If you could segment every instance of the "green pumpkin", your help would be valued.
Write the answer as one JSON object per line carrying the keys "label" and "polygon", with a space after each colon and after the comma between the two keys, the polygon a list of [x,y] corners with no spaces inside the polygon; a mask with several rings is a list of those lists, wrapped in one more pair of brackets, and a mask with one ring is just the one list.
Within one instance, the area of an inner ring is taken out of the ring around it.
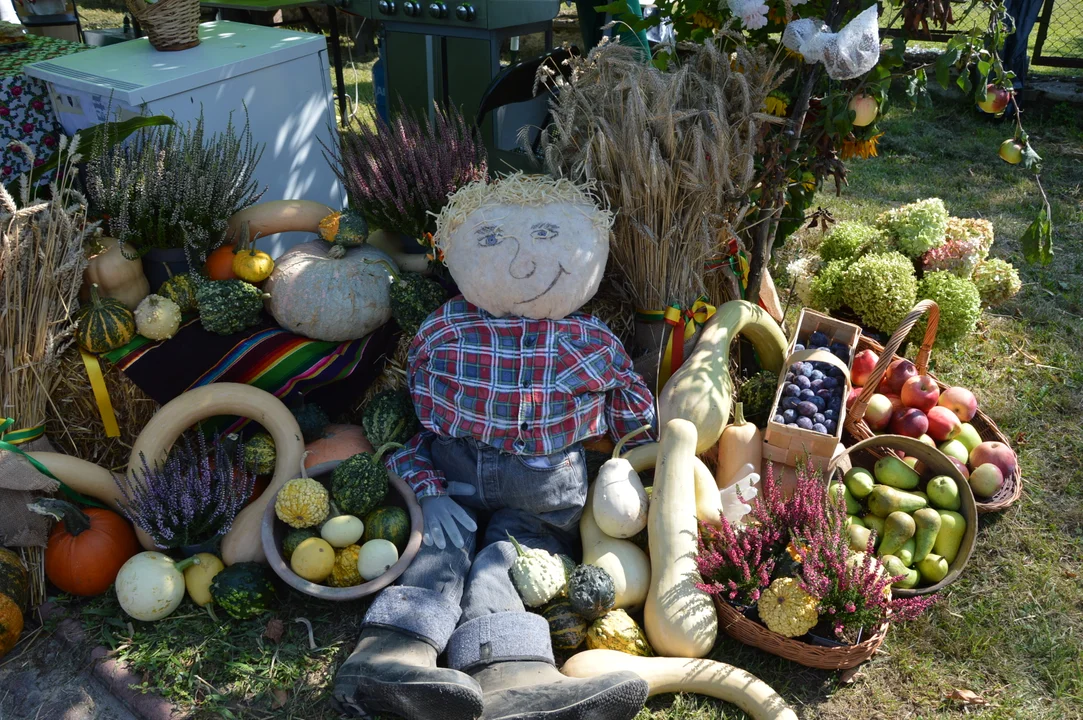
{"label": "green pumpkin", "polygon": [[585,640],[588,626],[586,620],[572,609],[571,603],[566,599],[558,599],[545,608],[542,615],[549,623],[552,647],[556,650],[569,651],[576,649]]}
{"label": "green pumpkin", "polygon": [[325,428],[330,422],[327,415],[319,405],[311,404],[305,404],[298,408],[291,410],[301,429],[303,438],[307,444],[323,437]]}
{"label": "green pumpkin", "polygon": [[401,555],[406,545],[410,531],[410,521],[407,513],[403,508],[395,506],[387,506],[376,509],[364,517],[364,531],[362,543],[375,539],[384,539],[394,543]]}
{"label": "green pumpkin", "polygon": [[29,596],[29,576],[27,570],[20,557],[13,551],[0,547],[0,595],[5,595],[11,598],[21,611],[25,612],[28,608]]}
{"label": "green pumpkin", "polygon": [[312,528],[302,528],[298,529],[293,529],[285,536],[282,546],[282,554],[285,560],[288,562],[294,551],[304,540],[320,536],[316,529]]}
{"label": "green pumpkin", "polygon": [[573,609],[589,621],[602,617],[615,606],[615,588],[612,578],[604,569],[591,565],[582,565],[573,572],[568,582],[568,598]]}
{"label": "green pumpkin", "polygon": [[158,295],[169,299],[176,303],[182,313],[192,312],[198,308],[196,299],[197,287],[195,282],[190,274],[182,274],[170,277],[158,290]]}
{"label": "green pumpkin", "polygon": [[389,290],[392,315],[404,333],[410,336],[416,335],[422,323],[446,301],[447,293],[440,284],[417,273],[403,273],[396,277]]}
{"label": "green pumpkin", "polygon": [[367,240],[369,233],[368,223],[362,215],[349,209],[339,212],[335,212],[321,220],[319,224],[319,233],[322,239],[328,242],[345,247],[356,247],[364,244]]}
{"label": "green pumpkin", "polygon": [[76,339],[80,347],[91,353],[104,353],[126,345],[134,336],[136,332],[135,318],[131,310],[120,300],[101,297],[97,284],[92,284],[90,290],[90,302],[78,310],[75,317],[78,326],[76,330]]}
{"label": "green pumpkin", "polygon": [[267,475],[273,473],[276,465],[276,451],[274,441],[268,433],[256,433],[244,444],[243,455],[245,466],[255,471],[256,475]]}
{"label": "green pumpkin", "polygon": [[204,281],[200,283],[196,295],[202,326],[209,332],[221,335],[233,334],[260,323],[264,306],[264,293],[257,287],[241,280]]}
{"label": "green pumpkin", "polygon": [[376,448],[388,443],[406,443],[421,429],[409,393],[404,390],[387,390],[372,397],[363,410],[362,415],[362,424],[366,438]]}
{"label": "green pumpkin", "polygon": [[265,565],[255,562],[242,562],[233,564],[216,574],[211,582],[210,593],[215,604],[235,619],[242,620],[254,617],[268,611],[274,596],[274,588],[271,582],[268,569]]}
{"label": "green pumpkin", "polygon": [[341,463],[332,471],[331,480],[332,495],[336,505],[342,512],[359,517],[364,517],[382,502],[388,491],[388,475],[381,458],[388,449],[402,446],[394,443],[387,443],[379,448],[375,454],[365,452],[354,455]]}

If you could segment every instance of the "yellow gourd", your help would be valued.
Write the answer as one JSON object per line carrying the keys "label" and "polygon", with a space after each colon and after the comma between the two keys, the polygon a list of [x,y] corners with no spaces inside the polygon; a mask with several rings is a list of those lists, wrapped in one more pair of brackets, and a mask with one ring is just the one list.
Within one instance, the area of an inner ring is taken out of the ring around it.
{"label": "yellow gourd", "polygon": [[235,250],[232,262],[232,273],[242,280],[254,284],[260,283],[268,278],[274,270],[275,265],[273,260],[269,254],[255,248],[255,235],[249,241],[244,238],[249,235],[246,224],[241,231],[242,237]]}
{"label": "yellow gourd", "polygon": [[718,441],[718,460],[715,480],[718,488],[723,489],[730,486],[738,479],[737,475],[744,465],[749,464],[758,471],[762,462],[762,433],[756,425],[745,420],[743,413],[743,403],[739,402],[735,406],[735,415],[733,423],[726,427]]}
{"label": "yellow gourd", "polygon": [[321,538],[313,537],[301,542],[290,557],[290,567],[294,573],[306,580],[316,583],[322,582],[330,576],[334,568],[335,558],[335,552],[331,545]]}
{"label": "yellow gourd", "polygon": [[224,569],[224,565],[220,559],[211,553],[200,553],[195,556],[199,562],[188,567],[183,571],[185,586],[190,597],[195,604],[201,607],[205,606],[213,601],[210,591],[210,586],[214,577]]}

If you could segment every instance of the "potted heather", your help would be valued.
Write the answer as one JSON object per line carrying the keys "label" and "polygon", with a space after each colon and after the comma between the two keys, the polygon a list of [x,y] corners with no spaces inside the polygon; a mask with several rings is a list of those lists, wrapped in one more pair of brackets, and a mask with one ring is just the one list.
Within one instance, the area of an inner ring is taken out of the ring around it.
{"label": "potted heather", "polygon": [[143,456],[141,468],[116,481],[124,501],[124,512],[130,521],[149,535],[159,549],[176,551],[186,557],[202,552],[214,552],[220,537],[228,532],[236,515],[245,506],[253,491],[256,476],[245,470],[241,448],[236,444],[235,458],[228,448],[230,443],[216,442],[209,451],[203,435],[199,432],[196,446],[188,438],[174,446],[166,462],[151,466]]}
{"label": "potted heather", "polygon": [[207,134],[202,114],[193,124],[144,129],[128,143],[106,141],[106,145],[88,164],[87,189],[96,212],[104,218],[110,236],[133,247],[142,261],[153,293],[170,276],[200,267],[210,253],[223,243],[228,220],[234,213],[257,202],[263,194],[253,176],[264,147],[253,143],[247,120],[239,132],[231,120],[224,131]]}

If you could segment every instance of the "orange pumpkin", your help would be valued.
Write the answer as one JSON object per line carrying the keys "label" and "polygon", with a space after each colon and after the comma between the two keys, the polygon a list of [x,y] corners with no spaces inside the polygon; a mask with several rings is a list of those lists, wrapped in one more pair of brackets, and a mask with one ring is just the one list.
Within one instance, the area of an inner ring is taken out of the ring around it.
{"label": "orange pumpkin", "polygon": [[7,654],[16,644],[23,628],[24,622],[23,613],[14,600],[5,595],[0,595],[0,658]]}
{"label": "orange pumpkin", "polygon": [[205,266],[207,276],[212,280],[225,280],[236,279],[237,277],[233,270],[233,266],[236,250],[236,246],[232,244],[225,244],[210,253],[207,259]]}
{"label": "orange pumpkin", "polygon": [[124,517],[110,510],[95,508],[80,509],[68,502],[51,498],[43,498],[35,502],[36,510],[53,516],[60,520],[51,532],[45,552],[45,574],[59,590],[75,595],[92,596],[103,594],[113,583],[122,565],[141,549],[132,526]]}

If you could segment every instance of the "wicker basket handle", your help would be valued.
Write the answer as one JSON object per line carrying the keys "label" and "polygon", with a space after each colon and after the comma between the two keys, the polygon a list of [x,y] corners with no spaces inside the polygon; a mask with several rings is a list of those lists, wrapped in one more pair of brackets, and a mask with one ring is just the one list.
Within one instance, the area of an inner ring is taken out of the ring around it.
{"label": "wicker basket handle", "polygon": [[855,423],[862,420],[869,401],[876,390],[899,348],[920,318],[928,312],[928,323],[924,337],[916,359],[916,366],[919,374],[926,374],[933,344],[935,340],[939,321],[939,307],[933,300],[925,299],[917,303],[914,307],[903,319],[884,347],[879,359],[870,374],[861,392],[847,412]]}
{"label": "wicker basket handle", "polygon": [[825,474],[825,480],[829,480],[842,463],[852,454],[860,452],[869,448],[887,448],[891,450],[902,450],[908,454],[918,455],[928,450],[929,446],[919,440],[905,436],[893,435],[878,435],[861,441],[832,457],[829,462]]}

